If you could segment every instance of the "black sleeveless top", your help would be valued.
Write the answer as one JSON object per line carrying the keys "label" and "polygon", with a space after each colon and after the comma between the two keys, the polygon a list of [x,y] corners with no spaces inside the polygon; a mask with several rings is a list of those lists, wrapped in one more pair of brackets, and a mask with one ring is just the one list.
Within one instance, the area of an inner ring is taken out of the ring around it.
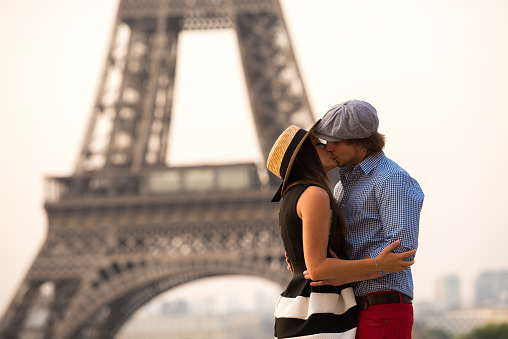
{"label": "black sleeveless top", "polygon": [[286,252],[293,268],[293,277],[286,289],[278,298],[275,309],[275,338],[289,338],[322,334],[327,334],[327,338],[342,339],[350,339],[355,337],[357,320],[357,309],[354,294],[350,285],[334,286],[310,286],[311,280],[305,279],[302,272],[306,269],[303,248],[302,221],[296,211],[297,202],[301,195],[311,184],[296,184],[288,189],[284,194],[279,214],[279,220],[280,232]]}
{"label": "black sleeveless top", "polygon": [[306,269],[303,250],[302,221],[298,215],[296,208],[297,203],[302,193],[311,185],[309,184],[301,184],[290,187],[285,193],[281,205],[279,216],[279,225],[281,237],[284,244],[285,250],[292,265],[295,277],[297,275],[302,275]]}

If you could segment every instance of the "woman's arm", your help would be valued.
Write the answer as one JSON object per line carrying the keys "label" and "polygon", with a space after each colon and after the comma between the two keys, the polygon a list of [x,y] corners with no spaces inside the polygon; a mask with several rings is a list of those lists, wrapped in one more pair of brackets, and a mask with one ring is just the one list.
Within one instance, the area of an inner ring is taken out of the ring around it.
{"label": "woman's arm", "polygon": [[342,279],[368,275],[376,273],[379,271],[388,272],[396,272],[407,269],[414,261],[404,261],[403,258],[409,255],[413,255],[415,251],[400,253],[391,253],[391,247],[395,248],[396,246],[388,246],[378,257],[358,260],[344,260],[332,258],[328,258],[327,254],[328,248],[328,242],[330,231],[330,203],[328,195],[322,188],[315,186],[309,186],[302,194],[297,203],[297,212],[302,221],[303,246],[305,261],[309,275],[312,280]]}
{"label": "woman's arm", "polygon": [[[356,276],[352,276],[348,278],[338,279],[332,279],[316,281],[312,281],[311,284],[313,286],[318,286],[331,285],[338,286],[349,283],[367,280],[375,279],[383,276],[380,273],[376,272],[374,273],[370,273],[363,275]],[[338,257],[329,247],[328,252],[329,257],[338,259]],[[310,279],[310,277],[307,270],[303,272],[305,279]]]}

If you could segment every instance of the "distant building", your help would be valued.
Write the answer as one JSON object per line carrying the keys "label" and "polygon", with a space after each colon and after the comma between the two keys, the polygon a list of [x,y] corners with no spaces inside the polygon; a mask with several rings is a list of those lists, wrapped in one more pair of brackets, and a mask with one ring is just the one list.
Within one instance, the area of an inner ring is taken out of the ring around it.
{"label": "distant building", "polygon": [[189,310],[188,305],[185,301],[181,300],[178,300],[174,302],[163,302],[161,305],[161,314],[184,314],[188,313]]}
{"label": "distant building", "polygon": [[459,308],[461,304],[461,298],[459,278],[454,275],[450,275],[440,279],[436,283],[436,302],[439,308],[452,309]]}
{"label": "distant building", "polygon": [[476,299],[475,301],[477,306],[504,306],[508,305],[508,271],[501,271],[497,272],[485,272],[479,276],[476,282]]}

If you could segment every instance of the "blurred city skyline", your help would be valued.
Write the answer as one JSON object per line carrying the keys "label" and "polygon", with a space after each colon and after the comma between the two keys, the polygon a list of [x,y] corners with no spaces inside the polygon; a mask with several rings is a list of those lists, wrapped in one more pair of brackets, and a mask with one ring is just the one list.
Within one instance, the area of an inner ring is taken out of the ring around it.
{"label": "blurred city skyline", "polygon": [[[211,337],[211,333],[216,333],[216,338],[236,338],[240,337],[269,338],[272,332],[273,320],[273,300],[277,297],[279,286],[267,286],[259,281],[260,278],[250,278],[229,276],[226,280],[222,278],[210,278],[208,286],[218,282],[227,285],[228,290],[243,289],[252,291],[248,294],[196,294],[194,286],[202,285],[200,282],[189,283],[158,296],[132,316],[119,333],[119,339],[138,338],[151,334],[156,336],[175,332],[182,337],[188,336],[197,337],[207,328],[208,334],[203,337]],[[474,304],[468,307],[463,306],[461,279],[455,275],[449,275],[435,280],[435,298],[431,301],[416,301],[414,305],[415,321],[413,336],[420,339],[425,332],[440,330],[452,336],[463,335],[487,324],[508,322],[508,270],[495,272],[485,272],[478,276],[474,292]],[[244,336],[229,331],[242,328]],[[241,322],[243,326],[233,325]]]}
{"label": "blurred city skyline", "polygon": [[[456,273],[461,279],[466,302],[472,302],[475,279],[485,270],[507,270],[504,250],[507,226],[503,211],[504,195],[508,185],[500,172],[507,164],[502,147],[508,140],[504,127],[508,124],[508,111],[504,99],[508,86],[508,46],[504,42],[508,33],[508,3],[501,0],[485,2],[478,0],[414,3],[402,1],[315,1],[311,7],[303,0],[280,0],[315,118],[320,118],[332,104],[354,98],[369,101],[377,108],[380,118],[380,132],[387,135],[386,153],[419,181],[426,195],[422,212],[420,245],[413,271],[415,283],[415,300],[432,300],[436,278]],[[37,254],[47,232],[43,193],[44,177],[72,174],[96,94],[119,1],[20,0],[15,2],[0,1],[0,43],[4,48],[0,70],[0,111],[4,118],[0,130],[3,187],[0,196],[3,208],[0,217],[0,311],[2,315]],[[180,40],[178,74],[169,151],[169,165],[230,162],[253,160],[262,164],[246,94],[234,33],[229,31],[214,32],[183,32]]]}

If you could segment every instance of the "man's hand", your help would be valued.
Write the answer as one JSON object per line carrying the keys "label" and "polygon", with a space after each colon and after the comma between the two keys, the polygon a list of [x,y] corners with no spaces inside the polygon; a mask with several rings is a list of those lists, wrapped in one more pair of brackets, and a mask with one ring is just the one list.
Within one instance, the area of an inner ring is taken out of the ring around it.
{"label": "man's hand", "polygon": [[408,267],[414,264],[415,260],[410,260],[406,261],[405,258],[413,256],[416,252],[416,250],[411,250],[406,252],[398,253],[391,252],[400,244],[400,240],[396,240],[382,250],[380,254],[375,258],[376,262],[377,271],[389,273],[398,272],[403,271],[408,269]]}

